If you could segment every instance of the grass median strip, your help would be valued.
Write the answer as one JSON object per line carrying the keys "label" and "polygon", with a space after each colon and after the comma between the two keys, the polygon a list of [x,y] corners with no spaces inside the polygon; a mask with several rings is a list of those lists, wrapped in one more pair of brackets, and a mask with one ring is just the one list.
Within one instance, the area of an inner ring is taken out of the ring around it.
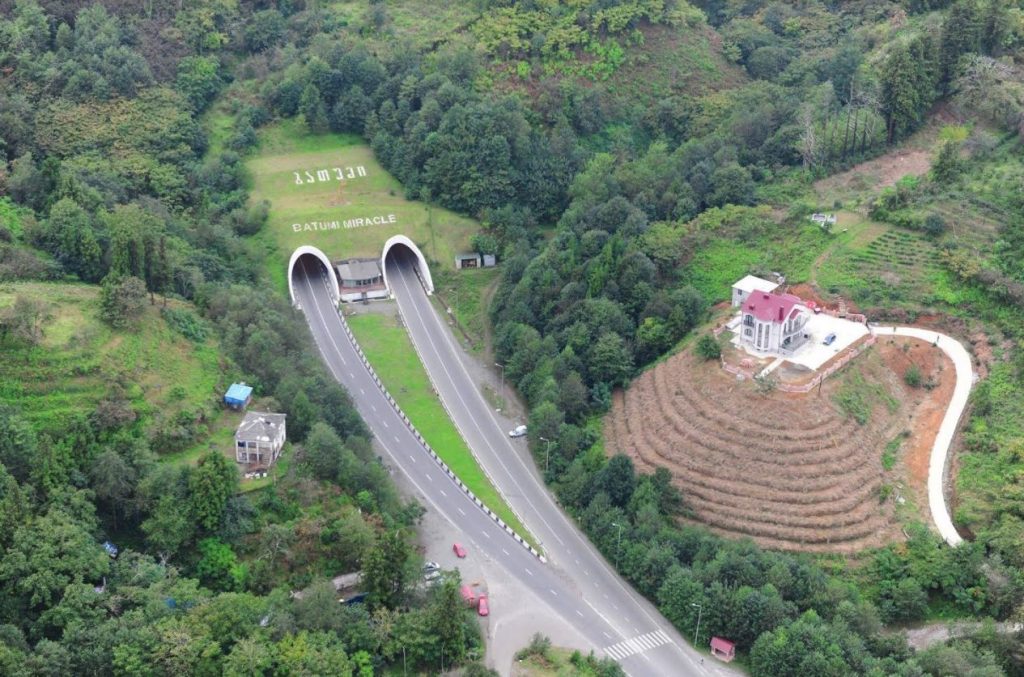
{"label": "grass median strip", "polygon": [[537,548],[536,543],[485,475],[433,390],[427,374],[405,330],[392,315],[366,313],[347,317],[348,323],[365,354],[387,389],[427,442],[450,468],[482,502],[532,545]]}

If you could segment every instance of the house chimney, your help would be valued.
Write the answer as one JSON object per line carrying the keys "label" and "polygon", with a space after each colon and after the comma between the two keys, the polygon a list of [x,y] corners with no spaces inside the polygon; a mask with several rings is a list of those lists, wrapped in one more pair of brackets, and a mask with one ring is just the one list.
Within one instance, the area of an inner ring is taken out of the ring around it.
{"label": "house chimney", "polygon": [[778,321],[781,323],[783,320],[783,308],[779,306],[778,313]]}

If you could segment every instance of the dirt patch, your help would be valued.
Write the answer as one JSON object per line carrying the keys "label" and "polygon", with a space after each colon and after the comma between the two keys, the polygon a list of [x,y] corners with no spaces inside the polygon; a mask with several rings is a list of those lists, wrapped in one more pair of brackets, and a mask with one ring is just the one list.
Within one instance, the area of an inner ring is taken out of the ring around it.
{"label": "dirt patch", "polygon": [[[640,470],[649,472],[658,465],[670,469],[693,519],[727,536],[747,536],[767,547],[804,551],[855,553],[902,538],[894,508],[907,472],[899,463],[892,471],[883,470],[882,453],[888,443],[907,430],[932,427],[931,409],[917,411],[926,399],[941,413],[948,398],[946,382],[953,376],[952,366],[930,361],[930,346],[912,347],[905,354],[900,344],[888,344],[881,349],[872,348],[808,394],[759,393],[752,382],[735,378],[715,362],[702,362],[688,352],[677,354],[639,377],[627,391],[615,393],[612,410],[605,420],[606,452],[628,454]],[[903,383],[903,373],[910,363],[917,364],[925,379],[938,379],[935,389],[910,389]],[[861,425],[836,402],[852,388],[859,388],[858,406],[867,412]]]}
{"label": "dirt patch", "polygon": [[902,148],[859,164],[846,171],[818,181],[814,185],[815,189],[825,200],[839,195],[866,192],[876,195],[884,188],[894,185],[906,175],[921,176],[930,170],[933,153],[929,150],[906,147]]}
{"label": "dirt patch", "polygon": [[901,378],[912,365],[920,371],[923,385],[919,387],[911,387],[904,381],[903,386],[908,412],[906,431],[911,433],[903,446],[902,459],[909,485],[920,506],[927,506],[927,482],[931,452],[934,440],[955,388],[956,376],[953,364],[942,351],[925,342],[904,338],[879,339],[876,348],[888,368]]}

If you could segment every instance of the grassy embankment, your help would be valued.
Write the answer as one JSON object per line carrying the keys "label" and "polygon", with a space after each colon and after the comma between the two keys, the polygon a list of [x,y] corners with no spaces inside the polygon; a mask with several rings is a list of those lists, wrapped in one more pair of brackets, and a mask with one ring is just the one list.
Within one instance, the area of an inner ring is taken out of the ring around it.
{"label": "grassy embankment", "polygon": [[[468,249],[470,238],[480,228],[476,222],[438,207],[405,199],[402,185],[380,166],[368,145],[357,136],[340,134],[309,134],[300,119],[292,119],[261,129],[259,150],[246,164],[252,178],[252,200],[269,200],[271,207],[268,222],[259,236],[267,251],[266,264],[269,275],[279,290],[287,290],[286,269],[290,254],[301,245],[314,245],[333,259],[379,256],[386,240],[395,234],[404,234],[416,243],[433,266],[445,269],[454,267],[454,254]],[[328,230],[302,230],[304,224],[315,222],[344,222],[350,219],[394,216],[394,223]],[[328,169],[329,179],[322,181],[316,180],[317,170]],[[337,181],[335,168],[341,168],[345,180]],[[306,170],[312,173],[315,181],[306,184]],[[354,177],[348,179],[348,168],[353,168]],[[296,172],[303,183],[296,184]]]}
{"label": "grassy embankment", "polygon": [[435,451],[476,495],[518,533],[535,545],[532,537],[507,505],[481,469],[433,391],[431,384],[405,330],[390,316],[379,314],[361,314],[348,317],[348,322],[360,345],[384,384],[406,414]]}

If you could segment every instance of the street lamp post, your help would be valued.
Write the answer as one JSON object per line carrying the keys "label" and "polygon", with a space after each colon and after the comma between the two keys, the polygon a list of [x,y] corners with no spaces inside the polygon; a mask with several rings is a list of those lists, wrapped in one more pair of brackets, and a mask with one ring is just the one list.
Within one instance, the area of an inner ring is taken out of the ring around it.
{"label": "street lamp post", "polygon": [[551,441],[543,436],[541,436],[538,438],[546,443],[546,454],[545,471],[545,475],[547,475],[549,470],[549,463],[550,449]]}
{"label": "street lamp post", "polygon": [[621,537],[622,525],[614,522],[612,524],[613,527],[617,527],[618,531],[617,539],[616,558],[616,570],[619,566],[619,559],[621,551]]}
{"label": "street lamp post", "polygon": [[695,603],[691,603],[692,607],[698,608],[698,617],[694,637],[694,647],[697,648],[698,646],[698,642],[699,630],[701,621],[702,609],[702,605]]}

